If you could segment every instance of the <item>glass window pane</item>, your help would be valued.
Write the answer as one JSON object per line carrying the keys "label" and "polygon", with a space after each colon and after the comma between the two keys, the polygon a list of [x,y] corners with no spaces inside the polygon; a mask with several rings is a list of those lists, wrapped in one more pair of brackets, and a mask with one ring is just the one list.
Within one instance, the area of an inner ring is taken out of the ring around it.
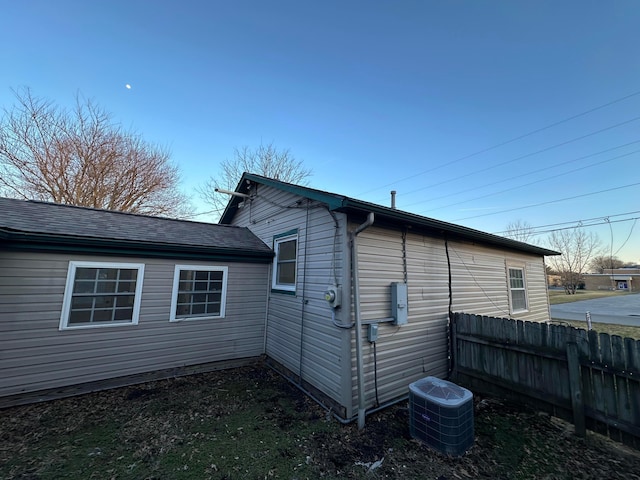
{"label": "glass window pane", "polygon": [[122,282],[122,281],[118,283],[117,290],[119,292],[135,292],[136,288],[136,283],[135,281],[129,282],[128,281]]}
{"label": "glass window pane", "polygon": [[98,270],[98,279],[101,280],[116,280],[118,276],[118,269],[108,268],[102,268]]}
{"label": "glass window pane", "polygon": [[278,267],[277,284],[295,284],[295,263],[285,263],[283,264],[279,264]]}
{"label": "glass window pane", "polygon": [[190,294],[182,293],[183,294],[179,294],[177,298],[177,302],[180,304],[186,304],[191,302],[191,296]]}
{"label": "glass window pane", "polygon": [[137,270],[131,269],[120,269],[120,273],[119,278],[122,281],[131,280],[135,281],[137,278]]}
{"label": "glass window pane", "polygon": [[206,282],[195,282],[194,289],[194,290],[199,291],[204,291],[208,290],[208,282],[204,281]]}
{"label": "glass window pane", "polygon": [[194,294],[193,297],[192,301],[195,303],[202,303],[206,302],[206,296],[208,296],[204,293],[200,294]]}
{"label": "glass window pane", "polygon": [[110,296],[95,296],[95,308],[112,308],[112,307],[114,303],[114,297]]}
{"label": "glass window pane", "polygon": [[116,321],[132,321],[133,315],[133,308],[119,308],[115,310],[115,314],[114,319]]}
{"label": "glass window pane", "polygon": [[185,316],[189,315],[190,311],[190,306],[188,305],[178,305],[176,309],[176,316],[180,317],[181,316]]}
{"label": "glass window pane", "polygon": [[180,281],[179,284],[178,289],[179,287],[179,291],[191,291],[192,289],[193,283],[189,281],[189,282],[184,281]]}
{"label": "glass window pane", "polygon": [[75,278],[78,279],[87,279],[94,280],[96,277],[97,269],[93,268],[76,268],[75,274]]}
{"label": "glass window pane", "polygon": [[133,308],[135,299],[134,295],[126,295],[122,296],[116,297],[116,301],[115,304],[117,308],[122,308],[124,307],[129,308]]}
{"label": "glass window pane", "polygon": [[84,280],[76,280],[74,283],[74,288],[73,293],[94,293],[95,286],[95,282],[91,280],[90,281]]}
{"label": "glass window pane", "polygon": [[278,260],[294,260],[296,257],[296,246],[297,240],[291,240],[289,241],[279,242],[278,255]]}
{"label": "glass window pane", "polygon": [[198,280],[208,280],[208,271],[195,271],[195,279]]}
{"label": "glass window pane", "polygon": [[111,309],[105,309],[101,310],[94,310],[93,318],[93,322],[109,322],[112,320],[113,310]]}
{"label": "glass window pane", "polygon": [[512,292],[513,310],[526,310],[526,300],[525,291],[521,290],[514,290]]}
{"label": "glass window pane", "polygon": [[194,271],[190,270],[181,270],[180,272],[179,279],[182,281],[189,281],[194,279]]}
{"label": "glass window pane", "polygon": [[82,296],[82,297],[72,297],[71,310],[82,309],[88,309],[92,308],[93,302],[93,297],[91,296],[86,297]]}
{"label": "glass window pane", "polygon": [[96,293],[114,293],[116,288],[116,282],[114,281],[99,281],[96,285]]}
{"label": "glass window pane", "polygon": [[221,282],[223,278],[223,272],[221,271],[213,271],[211,272],[210,273],[210,278],[212,281],[216,281]]}
{"label": "glass window pane", "polygon": [[199,314],[205,313],[205,305],[203,304],[194,304],[192,307],[192,314],[196,315]]}
{"label": "glass window pane", "polygon": [[83,324],[91,322],[91,310],[80,310],[78,311],[71,311],[68,322],[71,326],[71,324]]}

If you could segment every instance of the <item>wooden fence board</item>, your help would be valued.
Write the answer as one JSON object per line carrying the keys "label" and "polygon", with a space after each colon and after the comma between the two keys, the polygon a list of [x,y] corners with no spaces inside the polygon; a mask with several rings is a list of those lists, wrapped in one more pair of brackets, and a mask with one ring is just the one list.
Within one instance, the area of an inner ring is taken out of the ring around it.
{"label": "wooden fence board", "polygon": [[[602,395],[605,405],[604,414],[608,417],[612,419],[618,418],[616,393],[614,376],[611,372],[604,371],[602,376],[603,382],[603,390]],[[601,356],[601,360],[605,368],[609,368],[613,366],[613,358],[611,348],[611,336],[605,333],[599,333],[599,341]],[[608,424],[609,436],[619,441],[618,432],[610,429],[611,425]]]}
{"label": "wooden fence board", "polygon": [[[632,417],[631,423],[640,427],[640,340],[635,341],[630,338],[624,338],[626,362],[627,370],[635,375],[635,381],[629,381],[629,395],[630,409]],[[636,439],[635,447],[640,448],[640,439]]]}
{"label": "wooden fence board", "polygon": [[622,338],[562,325],[460,314],[456,323],[458,374],[480,390],[509,392],[509,396],[576,422],[577,431],[583,431],[584,426],[629,445],[640,447],[640,341]]}

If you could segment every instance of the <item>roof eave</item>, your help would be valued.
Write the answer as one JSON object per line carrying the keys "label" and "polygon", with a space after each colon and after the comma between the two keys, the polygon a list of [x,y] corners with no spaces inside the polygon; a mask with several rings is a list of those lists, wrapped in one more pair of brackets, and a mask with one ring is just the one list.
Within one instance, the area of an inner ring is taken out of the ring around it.
{"label": "roof eave", "polygon": [[270,263],[274,255],[273,250],[258,250],[227,248],[177,244],[164,244],[157,243],[87,237],[56,235],[0,230],[0,237],[3,241],[2,247],[13,250],[68,251],[74,251],[78,253],[90,253],[161,258],[178,258],[231,259],[237,261],[249,261],[259,263]]}
{"label": "roof eave", "polygon": [[[551,256],[560,255],[562,253],[462,226],[375,204],[302,186],[291,184],[245,172],[237,186],[235,191],[241,193],[247,193],[249,189],[249,182],[255,182],[326,204],[329,210],[355,214],[365,214],[372,212],[390,224],[410,226],[435,233],[448,234],[462,239],[480,242],[543,256]],[[241,202],[241,197],[233,196],[220,219],[220,224],[230,224],[237,210],[237,205]]]}
{"label": "roof eave", "polygon": [[359,201],[351,198],[346,198],[343,206],[335,210],[347,213],[357,213],[364,214],[371,212],[390,223],[409,226],[443,234],[450,234],[458,238],[496,245],[515,250],[546,256],[562,255],[559,252],[521,242],[459,225],[425,217],[399,210],[394,210],[386,207]]}

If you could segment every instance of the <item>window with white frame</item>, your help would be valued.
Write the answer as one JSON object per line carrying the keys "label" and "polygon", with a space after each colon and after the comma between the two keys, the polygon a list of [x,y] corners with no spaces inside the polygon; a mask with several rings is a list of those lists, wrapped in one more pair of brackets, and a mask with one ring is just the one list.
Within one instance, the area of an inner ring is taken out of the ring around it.
{"label": "window with white frame", "polygon": [[513,313],[528,310],[525,277],[523,268],[513,267],[508,267],[509,277],[509,285],[511,301],[511,309]]}
{"label": "window with white frame", "polygon": [[143,264],[97,262],[84,262],[70,261],[69,266],[59,330],[96,327],[126,325],[134,325],[138,323],[144,268]]}
{"label": "window with white frame", "polygon": [[297,250],[298,238],[297,229],[274,237],[274,247],[275,255],[273,268],[272,285],[272,289],[276,291],[282,291],[286,293],[295,293],[296,283],[297,257]]}
{"label": "window with white frame", "polygon": [[213,318],[223,318],[225,314],[228,267],[216,266],[186,265],[175,265],[170,321],[176,321]]}

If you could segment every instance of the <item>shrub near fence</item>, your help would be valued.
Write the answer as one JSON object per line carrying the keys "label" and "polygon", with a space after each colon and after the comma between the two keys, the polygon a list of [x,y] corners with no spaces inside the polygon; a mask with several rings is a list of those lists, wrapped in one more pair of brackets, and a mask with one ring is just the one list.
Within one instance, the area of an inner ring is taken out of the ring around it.
{"label": "shrub near fence", "polygon": [[574,423],[577,435],[584,435],[587,428],[636,448],[640,448],[640,341],[561,325],[479,316],[455,312],[452,323],[453,357],[453,373],[455,381],[479,393],[503,395],[513,400],[525,403]]}

